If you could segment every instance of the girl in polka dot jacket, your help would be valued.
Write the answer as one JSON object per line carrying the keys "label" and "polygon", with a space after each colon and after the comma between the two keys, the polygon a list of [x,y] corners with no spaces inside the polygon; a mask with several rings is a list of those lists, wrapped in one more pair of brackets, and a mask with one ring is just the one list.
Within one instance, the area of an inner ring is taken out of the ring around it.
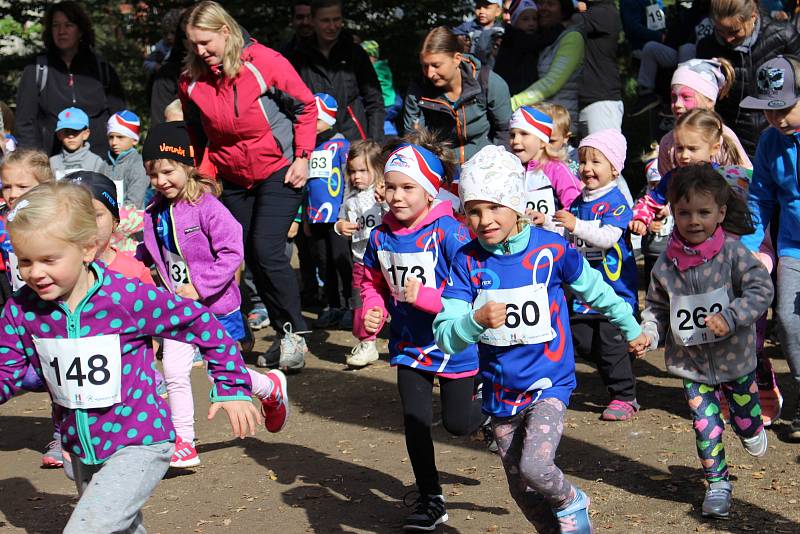
{"label": "girl in polka dot jacket", "polygon": [[45,183],[20,197],[7,219],[7,228],[19,260],[21,275],[26,284],[7,301],[0,318],[0,404],[21,390],[22,375],[31,363],[47,385],[52,401],[61,407],[65,448],[72,454],[76,484],[81,497],[64,531],[68,533],[134,531],[143,530],[140,510],[168,468],[176,437],[166,403],[156,394],[151,336],[163,336],[199,345],[212,377],[210,419],[222,408],[229,417],[234,435],[254,434],[259,415],[250,400],[252,384],[239,351],[222,326],[203,305],[113,273],[95,260],[97,226],[90,193],[83,187],[66,183]]}

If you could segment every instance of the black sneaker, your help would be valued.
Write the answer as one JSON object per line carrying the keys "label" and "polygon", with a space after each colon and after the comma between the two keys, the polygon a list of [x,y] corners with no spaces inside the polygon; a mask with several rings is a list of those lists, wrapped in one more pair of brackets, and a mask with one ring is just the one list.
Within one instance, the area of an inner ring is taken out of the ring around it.
{"label": "black sneaker", "polygon": [[661,101],[660,97],[654,93],[644,93],[639,95],[636,101],[632,106],[628,114],[629,117],[636,117],[660,105]]}
{"label": "black sneaker", "polygon": [[411,531],[434,531],[438,525],[445,522],[449,519],[446,512],[445,503],[443,495],[419,495],[413,506],[415,507],[414,512],[407,517],[403,527],[404,530]]}
{"label": "black sneaker", "polygon": [[790,424],[789,433],[788,437],[793,440],[800,440],[800,398],[798,398],[798,401],[794,416]]}

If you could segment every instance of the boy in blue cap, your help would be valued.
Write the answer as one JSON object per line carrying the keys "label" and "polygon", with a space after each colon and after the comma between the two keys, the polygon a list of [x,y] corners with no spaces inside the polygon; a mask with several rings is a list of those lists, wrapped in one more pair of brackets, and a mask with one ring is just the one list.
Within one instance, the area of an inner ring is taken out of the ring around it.
{"label": "boy in blue cap", "polygon": [[105,165],[102,159],[90,151],[90,145],[88,141],[90,135],[88,114],[78,108],[72,107],[62,110],[58,115],[58,121],[56,127],[56,134],[62,146],[61,152],[50,158],[50,165],[57,180],[72,172],[80,170],[103,172]]}

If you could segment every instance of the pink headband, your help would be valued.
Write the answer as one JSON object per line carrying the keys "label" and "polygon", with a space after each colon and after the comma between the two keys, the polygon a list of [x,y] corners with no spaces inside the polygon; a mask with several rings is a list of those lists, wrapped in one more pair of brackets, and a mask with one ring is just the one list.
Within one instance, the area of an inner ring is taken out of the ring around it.
{"label": "pink headband", "polygon": [[693,89],[709,99],[715,103],[719,94],[720,87],[724,85],[725,79],[719,67],[719,63],[712,60],[698,60],[694,59],[680,64],[672,76],[671,85],[684,85]]}

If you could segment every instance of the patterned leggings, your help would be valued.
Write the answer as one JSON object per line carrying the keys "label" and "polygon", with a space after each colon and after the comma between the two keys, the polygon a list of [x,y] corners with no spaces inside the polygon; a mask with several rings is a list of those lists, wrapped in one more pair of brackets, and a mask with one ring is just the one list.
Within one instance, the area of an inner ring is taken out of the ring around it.
{"label": "patterned leggings", "polygon": [[563,422],[566,406],[559,399],[547,398],[533,404],[519,414],[511,418],[492,418],[492,425],[499,452],[507,477],[510,492],[525,516],[540,533],[560,532],[553,510],[565,506],[574,496],[573,487],[553,461],[563,432]]}
{"label": "patterned leggings", "polygon": [[730,422],[735,433],[742,438],[750,438],[759,433],[763,427],[758,394],[758,387],[755,380],[755,371],[732,381],[715,386],[684,380],[684,391],[692,416],[698,454],[704,470],[706,480],[710,483],[728,479],[728,472],[722,436],[725,425],[720,412],[719,395],[724,394],[730,407]]}

